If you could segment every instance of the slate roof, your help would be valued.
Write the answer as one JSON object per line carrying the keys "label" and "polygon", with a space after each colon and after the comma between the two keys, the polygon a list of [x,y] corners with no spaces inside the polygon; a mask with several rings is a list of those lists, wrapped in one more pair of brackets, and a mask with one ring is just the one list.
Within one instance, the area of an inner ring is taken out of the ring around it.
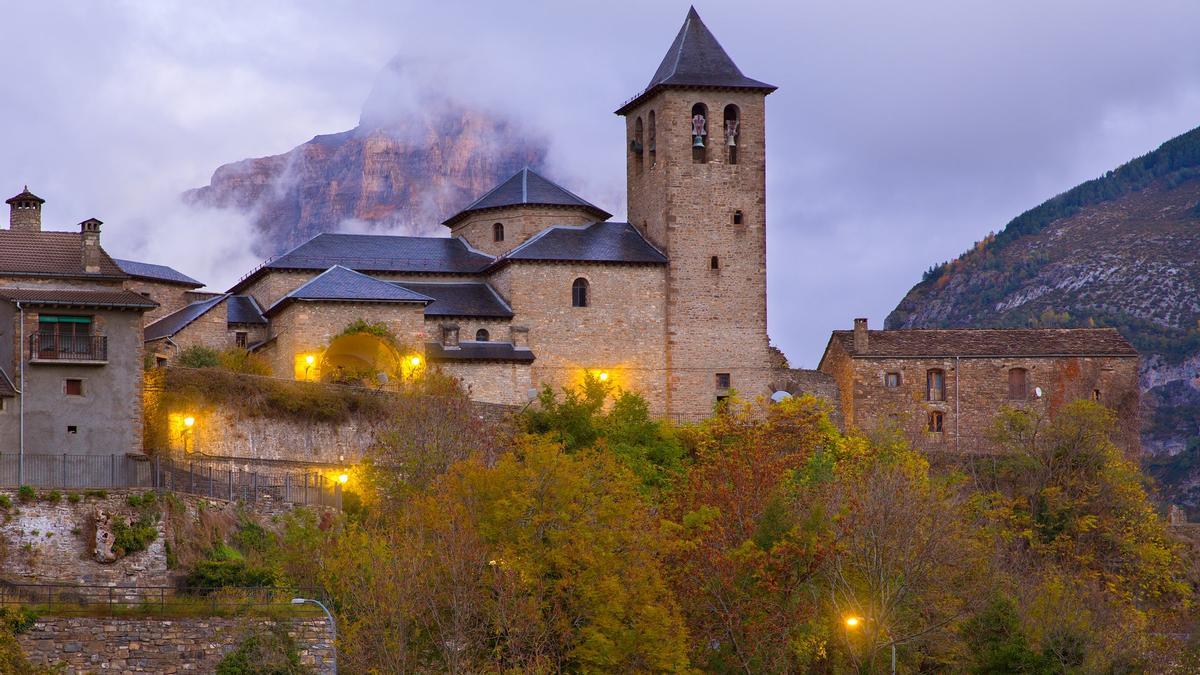
{"label": "slate roof", "polygon": [[661,264],[667,263],[667,257],[645,239],[637,229],[628,223],[612,222],[599,222],[584,226],[556,226],[545,229],[505,255],[501,260],[532,260],[640,263]]}
{"label": "slate roof", "polygon": [[236,292],[269,269],[326,270],[337,264],[361,272],[394,272],[471,274],[480,272],[494,261],[493,257],[471,248],[461,239],[453,238],[321,233],[287,252],[269,260],[236,284],[230,292]]}
{"label": "slate roof", "polygon": [[618,109],[616,114],[624,114],[658,89],[668,87],[753,89],[769,93],[775,90],[775,86],[747,77],[740,70],[701,19],[693,6],[689,11],[681,28],[645,90]]}
{"label": "slate roof", "polygon": [[283,297],[263,313],[268,316],[284,306],[295,301],[336,301],[391,303],[430,303],[434,299],[394,284],[374,278],[340,265],[335,265]]}
{"label": "slate roof", "polygon": [[414,292],[432,298],[433,302],[425,307],[425,316],[457,316],[503,318],[510,318],[514,315],[511,308],[486,282],[434,283],[392,282],[397,285]]}
{"label": "slate roof", "polygon": [[849,354],[855,357],[936,357],[949,356],[972,357],[1100,356],[1137,357],[1137,351],[1115,328],[1095,329],[949,329],[933,330],[915,329],[868,331],[868,349],[861,354],[855,350],[852,330],[833,331],[830,342],[838,341]]}
{"label": "slate roof", "polygon": [[0,230],[0,275],[111,278],[129,278],[107,253],[101,248],[100,273],[85,273],[82,260],[82,238],[80,232],[60,231],[26,231]]}
{"label": "slate roof", "polygon": [[179,284],[193,288],[198,288],[204,286],[203,282],[198,281],[168,266],[123,259],[113,259],[119,268],[131,277],[139,278],[162,282]]}
{"label": "slate roof", "polygon": [[123,289],[105,290],[16,289],[2,288],[0,292],[0,298],[25,305],[57,307],[80,307],[143,310],[154,309],[158,304],[135,292]]}
{"label": "slate roof", "polygon": [[459,349],[446,349],[441,343],[431,342],[426,344],[426,358],[430,361],[468,361],[491,360],[525,362],[531,362],[535,360],[534,354],[529,349],[515,349],[511,343],[505,342],[485,342],[461,341]]}
{"label": "slate roof", "polygon": [[267,320],[264,316],[261,308],[253,297],[248,295],[230,295],[226,306],[227,316],[227,323],[254,324],[266,324]]}
{"label": "slate roof", "polygon": [[173,336],[228,298],[227,293],[212,298],[192,303],[147,325],[144,330],[144,340],[147,342]]}
{"label": "slate roof", "polygon": [[611,215],[553,182],[526,167],[482,196],[459,212],[442,223],[447,226],[452,226],[472,213],[483,210],[521,205],[548,205],[577,207],[587,211],[598,220],[607,220]]}

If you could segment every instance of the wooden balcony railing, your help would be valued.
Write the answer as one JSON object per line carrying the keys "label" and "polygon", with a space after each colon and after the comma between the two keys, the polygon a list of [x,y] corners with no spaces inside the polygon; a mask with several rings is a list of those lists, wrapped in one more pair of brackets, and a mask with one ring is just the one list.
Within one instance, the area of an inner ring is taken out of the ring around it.
{"label": "wooden balcony railing", "polygon": [[29,356],[32,361],[74,361],[107,362],[107,336],[91,335],[81,335],[73,336],[54,333],[37,332],[29,336]]}

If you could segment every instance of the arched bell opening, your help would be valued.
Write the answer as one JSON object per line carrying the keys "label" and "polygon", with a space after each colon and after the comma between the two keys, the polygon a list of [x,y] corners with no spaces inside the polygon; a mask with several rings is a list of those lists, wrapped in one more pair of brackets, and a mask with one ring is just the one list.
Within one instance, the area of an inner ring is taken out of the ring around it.
{"label": "arched bell opening", "polygon": [[691,119],[692,158],[694,163],[707,163],[708,114],[707,107],[702,103],[697,103],[692,106]]}
{"label": "arched bell opening", "polygon": [[732,164],[737,164],[737,160],[738,146],[741,132],[740,125],[740,112],[738,107],[733,104],[729,104],[724,109],[723,120],[724,140],[727,156],[727,163]]}
{"label": "arched bell opening", "polygon": [[637,170],[640,174],[644,167],[643,121],[640,116],[635,119],[633,139],[630,144],[630,151],[634,154]]}

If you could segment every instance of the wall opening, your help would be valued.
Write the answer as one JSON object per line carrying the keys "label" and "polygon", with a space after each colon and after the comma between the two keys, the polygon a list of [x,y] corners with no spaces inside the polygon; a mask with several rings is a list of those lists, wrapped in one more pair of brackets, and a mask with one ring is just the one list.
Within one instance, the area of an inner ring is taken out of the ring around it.
{"label": "wall opening", "polygon": [[697,102],[692,108],[691,117],[691,142],[693,163],[707,163],[707,157],[708,115],[706,105]]}
{"label": "wall opening", "polygon": [[932,369],[927,372],[927,400],[932,401],[945,401],[945,372],[940,369]]}
{"label": "wall opening", "polygon": [[649,154],[650,166],[653,168],[656,164],[656,118],[655,111],[651,110],[648,115],[648,128],[647,147]]}
{"label": "wall opening", "polygon": [[739,115],[740,111],[736,105],[730,104],[724,108],[723,130],[724,129],[724,139],[727,155],[727,163],[732,164],[737,164],[737,155],[740,132],[740,119]]}
{"label": "wall opening", "polygon": [[1027,371],[1023,368],[1013,368],[1008,371],[1008,398],[1011,400],[1023,400],[1027,398]]}
{"label": "wall opening", "polygon": [[589,306],[589,285],[586,279],[578,278],[572,283],[572,307],[585,307]]}
{"label": "wall opening", "polygon": [[486,342],[490,340],[490,336],[489,332],[485,329],[480,329],[476,331],[475,340],[481,342]]}
{"label": "wall opening", "polygon": [[633,138],[630,143],[630,150],[635,156],[635,162],[638,174],[640,174],[644,167],[643,123],[642,119],[640,116],[635,119]]}
{"label": "wall opening", "polygon": [[493,224],[493,238],[494,242],[500,242],[504,241],[505,234],[504,231],[504,227],[502,223],[497,222]]}

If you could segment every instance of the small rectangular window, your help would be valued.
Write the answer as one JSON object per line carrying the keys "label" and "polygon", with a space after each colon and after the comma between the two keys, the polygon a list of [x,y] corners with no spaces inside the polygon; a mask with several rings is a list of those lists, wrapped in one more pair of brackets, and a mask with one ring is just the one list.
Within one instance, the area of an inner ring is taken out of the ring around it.
{"label": "small rectangular window", "polygon": [[720,270],[719,257],[714,255],[710,259],[710,270]]}
{"label": "small rectangular window", "polygon": [[1027,371],[1022,368],[1011,368],[1008,374],[1008,398],[1012,400],[1024,400],[1027,396]]}
{"label": "small rectangular window", "polygon": [[733,225],[743,225],[743,212],[740,210],[736,210],[733,215]]}
{"label": "small rectangular window", "polygon": [[901,377],[899,372],[889,372],[885,374],[885,386],[889,388],[896,388],[900,386],[901,382]]}
{"label": "small rectangular window", "polygon": [[945,401],[945,375],[943,370],[937,369],[932,369],[927,372],[927,400],[932,401]]}
{"label": "small rectangular window", "polygon": [[78,432],[78,427],[75,425],[68,425],[66,428],[68,434],[77,434]]}
{"label": "small rectangular window", "polygon": [[718,389],[729,389],[731,386],[731,377],[730,373],[716,373],[715,377],[716,387]]}
{"label": "small rectangular window", "polygon": [[1101,390],[1097,389],[1094,389],[1092,395],[1093,400],[1097,402],[1101,402]]}
{"label": "small rectangular window", "polygon": [[248,336],[247,332],[239,331],[235,333],[235,343],[238,348],[245,349],[247,346],[247,340]]}
{"label": "small rectangular window", "polygon": [[68,378],[64,380],[64,394],[68,396],[83,396],[83,380],[81,379]]}
{"label": "small rectangular window", "polygon": [[935,433],[939,433],[943,432],[943,413],[939,411],[933,411],[929,413],[928,422],[928,431]]}

